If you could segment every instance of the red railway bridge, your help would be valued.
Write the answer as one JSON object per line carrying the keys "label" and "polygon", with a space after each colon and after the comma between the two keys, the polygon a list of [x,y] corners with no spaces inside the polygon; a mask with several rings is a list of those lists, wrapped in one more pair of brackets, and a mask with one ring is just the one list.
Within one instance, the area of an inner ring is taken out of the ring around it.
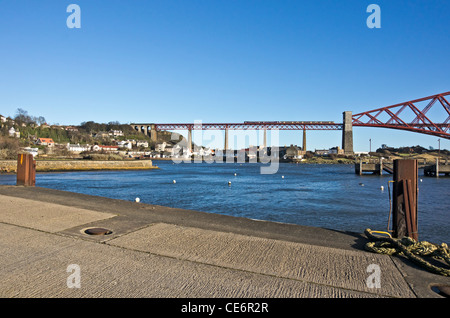
{"label": "red railway bridge", "polygon": [[[192,147],[192,130],[225,130],[225,149],[228,149],[228,130],[264,130],[264,147],[266,143],[266,130],[303,130],[303,149],[305,149],[305,130],[342,130],[342,148],[347,155],[353,153],[353,138],[352,127],[373,127],[395,129],[408,131],[436,136],[441,138],[450,139],[450,104],[448,100],[450,91],[426,97],[355,114],[350,111],[343,112],[343,123],[337,123],[330,121],[246,121],[242,123],[147,123],[134,123],[130,124],[133,128],[146,134],[156,141],[157,131],[188,130],[188,145]],[[429,114],[438,112],[439,116],[430,116]]]}

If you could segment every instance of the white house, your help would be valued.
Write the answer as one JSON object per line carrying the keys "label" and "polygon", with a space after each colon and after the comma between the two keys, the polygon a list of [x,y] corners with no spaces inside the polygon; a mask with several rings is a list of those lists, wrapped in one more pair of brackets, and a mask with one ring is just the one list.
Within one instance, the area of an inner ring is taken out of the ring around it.
{"label": "white house", "polygon": [[114,151],[118,151],[119,147],[117,146],[110,146],[98,145],[94,145],[92,148],[93,151],[103,151],[101,150],[108,152]]}
{"label": "white house", "polygon": [[114,136],[122,136],[124,135],[123,132],[124,131],[118,130],[110,130],[109,133],[109,135]]}
{"label": "white house", "polygon": [[339,154],[344,154],[343,148],[342,150],[341,148],[337,146],[335,147],[330,148],[328,154],[336,154],[341,155]]}
{"label": "white house", "polygon": [[141,147],[148,148],[148,146],[149,146],[147,141],[137,141],[136,145],[137,147]]}
{"label": "white house", "polygon": [[161,143],[163,144],[157,144],[155,148],[155,151],[160,151],[158,152],[164,151],[167,144],[166,143],[166,142]]}
{"label": "white house", "polygon": [[23,151],[24,151],[33,155],[34,158],[37,154],[38,156],[38,148],[25,147],[24,149],[23,147]]}
{"label": "white house", "polygon": [[[9,130],[9,136],[12,137],[17,137],[17,135],[15,130],[14,127],[11,127]],[[20,133],[21,132],[16,132],[19,134],[18,137],[20,137]]]}
{"label": "white house", "polygon": [[316,155],[322,155],[339,154],[344,154],[343,150],[341,148],[337,147],[333,147],[327,150],[325,149],[320,150],[316,149],[315,152]]}
{"label": "white house", "polygon": [[68,143],[67,145],[67,149],[72,152],[76,153],[80,153],[84,151],[90,151],[91,147],[88,145],[72,144]]}
{"label": "white house", "polygon": [[118,147],[123,148],[132,149],[132,142],[128,141],[118,141],[117,144]]}

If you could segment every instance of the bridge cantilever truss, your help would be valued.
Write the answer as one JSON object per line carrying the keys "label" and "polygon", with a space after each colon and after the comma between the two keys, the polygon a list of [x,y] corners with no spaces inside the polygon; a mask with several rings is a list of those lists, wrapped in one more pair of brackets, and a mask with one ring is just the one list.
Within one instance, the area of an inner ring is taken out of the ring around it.
{"label": "bridge cantilever truss", "polygon": [[[353,126],[368,127],[379,127],[404,130],[442,137],[450,140],[450,104],[446,98],[450,93],[449,91],[444,93],[438,94],[406,102],[372,110],[353,115]],[[434,107],[439,109],[439,104],[443,108],[447,118],[442,123],[433,122],[427,114]],[[406,111],[413,117],[411,121],[406,121],[405,116]],[[425,107],[420,110],[418,104],[426,102]],[[384,120],[380,118],[385,117]]]}

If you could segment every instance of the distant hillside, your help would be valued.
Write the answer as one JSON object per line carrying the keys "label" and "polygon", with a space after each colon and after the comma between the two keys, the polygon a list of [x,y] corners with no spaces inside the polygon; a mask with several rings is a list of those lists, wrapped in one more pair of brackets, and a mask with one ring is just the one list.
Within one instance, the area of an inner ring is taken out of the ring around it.
{"label": "distant hillside", "polygon": [[418,146],[402,147],[397,148],[391,147],[387,147],[387,146],[377,149],[376,152],[377,153],[385,155],[400,154],[437,154],[439,151],[442,156],[446,156],[450,155],[450,151],[443,149],[440,150],[432,148],[431,149],[427,149],[421,146],[417,145]]}
{"label": "distant hillside", "polygon": [[27,112],[22,110],[15,118],[8,118],[1,116],[4,120],[0,122],[0,159],[14,159],[21,147],[33,147],[44,148],[44,146],[36,146],[35,142],[40,138],[52,138],[55,143],[62,145],[59,150],[64,150],[66,144],[112,145],[116,145],[118,141],[134,140],[137,141],[147,141],[149,146],[148,149],[154,150],[156,145],[165,142],[169,145],[174,145],[178,143],[187,145],[187,141],[181,134],[164,131],[158,132],[156,142],[152,141],[150,137],[142,133],[137,131],[131,126],[127,124],[122,124],[118,122],[98,123],[91,121],[84,122],[77,126],[46,125],[44,117],[35,117],[27,115]]}

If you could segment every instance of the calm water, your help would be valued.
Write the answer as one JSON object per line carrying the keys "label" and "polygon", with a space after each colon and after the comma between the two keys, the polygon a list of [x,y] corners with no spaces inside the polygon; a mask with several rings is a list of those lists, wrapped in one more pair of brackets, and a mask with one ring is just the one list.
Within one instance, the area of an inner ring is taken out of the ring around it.
{"label": "calm water", "polygon": [[[36,174],[36,186],[132,201],[138,196],[143,203],[160,205],[276,222],[289,223],[362,233],[367,228],[386,231],[388,221],[389,205],[388,181],[393,179],[391,175],[377,176],[373,175],[355,176],[353,165],[309,165],[281,163],[277,174],[260,174],[260,164],[218,163],[187,163],[175,164],[170,161],[153,161],[162,169],[147,171],[113,171],[52,173]],[[446,177],[435,178],[423,176],[423,170],[419,170],[419,218],[419,239],[438,243],[450,241],[450,178]],[[15,175],[0,175],[0,184],[15,184]]]}

